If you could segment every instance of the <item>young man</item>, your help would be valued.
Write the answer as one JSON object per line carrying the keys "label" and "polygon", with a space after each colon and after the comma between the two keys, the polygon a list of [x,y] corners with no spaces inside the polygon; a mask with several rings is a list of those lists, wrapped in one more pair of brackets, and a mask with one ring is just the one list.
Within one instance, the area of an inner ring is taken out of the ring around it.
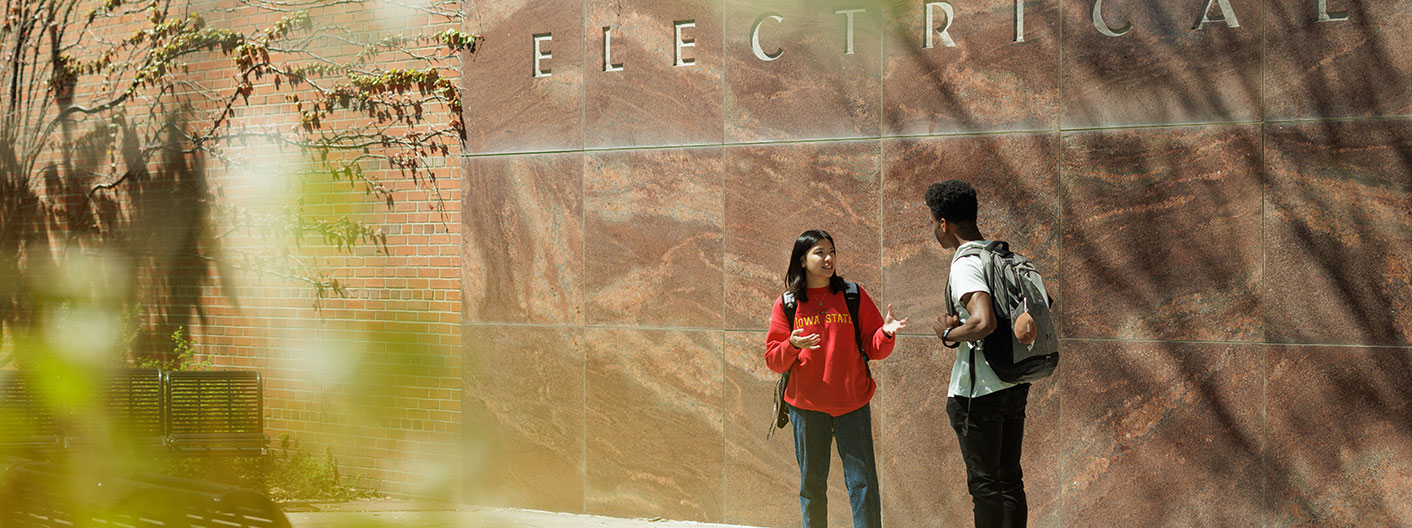
{"label": "young man", "polygon": [[974,503],[975,527],[1024,527],[1027,520],[1027,507],[1020,463],[1025,413],[1029,384],[1012,384],[999,380],[978,347],[973,355],[971,349],[996,328],[997,320],[992,306],[991,291],[984,278],[981,258],[974,256],[955,258],[958,250],[987,244],[976,223],[978,204],[976,190],[969,184],[955,179],[929,186],[925,198],[932,215],[934,235],[943,248],[954,251],[949,275],[950,295],[948,313],[938,318],[933,328],[944,346],[958,349],[951,373],[947,411],[958,438],[967,473],[968,487]]}

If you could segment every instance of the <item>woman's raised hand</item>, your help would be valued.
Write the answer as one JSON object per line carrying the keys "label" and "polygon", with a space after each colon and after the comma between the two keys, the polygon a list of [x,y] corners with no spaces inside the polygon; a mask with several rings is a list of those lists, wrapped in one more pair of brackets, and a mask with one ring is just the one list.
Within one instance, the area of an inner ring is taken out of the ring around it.
{"label": "woman's raised hand", "polygon": [[804,329],[798,328],[792,332],[789,340],[790,344],[797,349],[819,349],[822,338],[820,334],[803,335]]}
{"label": "woman's raised hand", "polygon": [[901,330],[905,328],[909,318],[904,318],[899,320],[895,319],[892,313],[892,305],[889,304],[882,329],[888,336],[894,336]]}

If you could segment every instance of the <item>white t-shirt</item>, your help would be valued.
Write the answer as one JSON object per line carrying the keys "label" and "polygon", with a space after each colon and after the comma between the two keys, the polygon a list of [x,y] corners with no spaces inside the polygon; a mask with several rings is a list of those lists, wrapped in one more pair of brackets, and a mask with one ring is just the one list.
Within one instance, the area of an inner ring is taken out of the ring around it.
{"label": "white t-shirt", "polygon": [[[975,370],[976,382],[973,394],[970,376],[971,343],[961,342],[956,350],[957,354],[952,370],[948,392],[948,396],[978,397],[1016,386],[1017,385],[1000,380],[985,360],[980,349],[976,350],[976,365]],[[959,300],[969,293],[980,292],[991,293],[986,283],[981,259],[974,256],[958,259],[953,256],[949,277],[951,294],[950,302],[963,322],[969,318],[969,313]],[[974,247],[984,247],[988,241],[971,241],[963,244],[957,248],[955,255],[959,255],[963,249]]]}

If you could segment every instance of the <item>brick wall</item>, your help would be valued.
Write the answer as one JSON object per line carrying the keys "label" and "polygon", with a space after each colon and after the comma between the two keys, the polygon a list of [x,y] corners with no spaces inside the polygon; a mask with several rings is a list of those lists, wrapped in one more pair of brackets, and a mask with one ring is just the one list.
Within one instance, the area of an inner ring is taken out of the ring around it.
{"label": "brick wall", "polygon": [[[388,187],[393,204],[323,174],[299,179],[295,172],[312,163],[296,149],[280,149],[255,141],[230,145],[221,156],[187,156],[154,160],[148,173],[97,197],[97,205],[85,213],[82,196],[99,179],[65,172],[60,181],[30,186],[37,207],[28,207],[23,232],[11,253],[30,277],[31,295],[42,289],[39,269],[58,262],[94,261],[104,278],[91,283],[117,318],[128,315],[116,306],[139,301],[137,349],[150,353],[172,350],[169,334],[179,327],[197,344],[198,358],[219,368],[257,368],[265,376],[267,429],[277,447],[284,436],[315,457],[330,452],[353,483],[401,494],[455,493],[461,406],[459,180],[441,157],[429,160],[440,194],[377,161],[360,161],[367,175]],[[371,1],[311,11],[319,37],[308,44],[326,59],[345,60],[360,51],[353,43],[395,34],[427,34],[455,24],[411,8]],[[386,244],[364,242],[343,251],[311,235],[299,240],[274,228],[290,225],[280,216],[301,207],[307,218],[334,220],[345,217],[380,229]],[[292,129],[299,119],[294,107],[266,76],[231,118],[232,130]],[[275,23],[281,15],[229,0],[192,1],[185,9],[202,14],[209,25],[249,32]],[[190,57],[184,79],[225,95],[234,87],[236,68],[229,57],[215,53]],[[80,58],[94,55],[145,24],[142,13],[101,20],[73,53]],[[317,297],[312,285],[280,276],[300,266],[339,279],[348,294]],[[5,347],[14,350],[14,336],[35,320],[24,315],[37,305],[27,302],[8,307]],[[104,86],[95,81],[74,87],[78,105],[101,96]],[[232,205],[273,229],[270,233],[224,215]],[[225,103],[192,96],[195,116]],[[339,130],[366,119],[352,115],[327,123],[326,129]],[[369,63],[369,68],[422,67],[411,60]],[[446,55],[446,49],[426,44],[417,53]],[[452,76],[461,61],[453,57],[444,63]],[[82,246],[82,253],[64,255],[64,246]],[[74,127],[80,132],[94,127],[91,119]],[[214,260],[192,257],[196,248]],[[446,109],[428,107],[430,117]],[[45,161],[62,160],[56,150]]]}

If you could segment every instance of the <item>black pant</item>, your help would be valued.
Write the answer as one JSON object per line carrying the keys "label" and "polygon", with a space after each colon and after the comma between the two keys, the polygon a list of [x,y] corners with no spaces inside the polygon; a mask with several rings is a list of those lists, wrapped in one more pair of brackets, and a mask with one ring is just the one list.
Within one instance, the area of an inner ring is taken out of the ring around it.
{"label": "black pant", "polygon": [[1003,527],[1025,527],[1027,519],[1027,507],[1020,463],[1024,429],[1024,422],[1029,384],[1021,385],[975,398],[953,397],[948,400],[947,410],[952,425],[957,434],[967,473],[968,487],[974,503],[974,519],[976,528]]}

